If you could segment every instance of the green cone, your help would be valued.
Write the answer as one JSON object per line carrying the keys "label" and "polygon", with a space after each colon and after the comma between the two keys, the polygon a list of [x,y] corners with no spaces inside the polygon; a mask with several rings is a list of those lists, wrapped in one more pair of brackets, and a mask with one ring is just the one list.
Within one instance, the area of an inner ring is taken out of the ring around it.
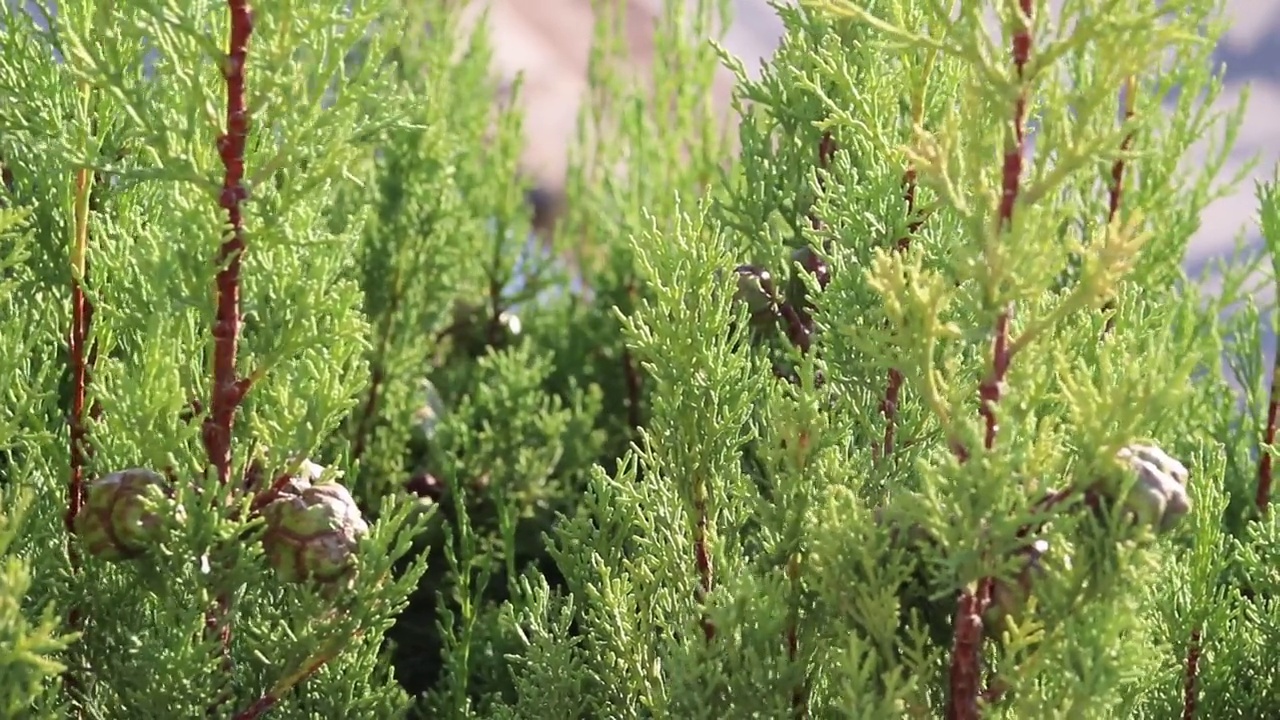
{"label": "green cone", "polygon": [[167,480],[158,473],[145,469],[133,468],[106,475],[87,484],[85,505],[73,522],[78,537],[90,554],[111,561],[118,561],[137,557],[162,539],[166,528],[166,515],[181,521],[181,508],[168,506]]}
{"label": "green cone", "polygon": [[262,542],[269,562],[285,582],[301,582],[314,581],[324,584],[337,582],[349,577],[353,569],[360,538],[367,534],[368,527],[350,493],[341,484],[330,482],[313,485],[305,478],[295,478],[262,510],[267,526]]}

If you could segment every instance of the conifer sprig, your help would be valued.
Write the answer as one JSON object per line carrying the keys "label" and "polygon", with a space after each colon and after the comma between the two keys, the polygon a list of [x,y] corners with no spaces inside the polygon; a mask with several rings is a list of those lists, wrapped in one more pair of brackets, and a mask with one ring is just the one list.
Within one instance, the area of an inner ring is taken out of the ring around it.
{"label": "conifer sprig", "polygon": [[[706,43],[714,0],[664,0],[653,84],[623,77],[622,2],[597,0],[597,27],[612,26],[615,58],[595,47],[565,216],[545,242],[581,259],[572,269],[529,258],[517,167],[523,133],[517,113],[492,108],[485,32],[463,38],[455,5],[407,0],[257,1],[236,34],[245,0],[60,5],[48,32],[10,4],[0,6],[0,153],[5,156],[0,271],[0,409],[0,499],[28,484],[34,503],[6,577],[33,580],[0,588],[0,636],[35,646],[0,684],[0,708],[33,708],[32,717],[200,714],[243,720],[324,717],[402,718],[420,695],[419,717],[549,720],[570,717],[1181,717],[1273,716],[1280,684],[1254,671],[1275,664],[1274,552],[1280,527],[1266,509],[1276,410],[1268,402],[1256,303],[1228,322],[1221,311],[1243,297],[1238,276],[1208,308],[1178,268],[1224,150],[1190,173],[1178,161],[1214,124],[1213,0],[1077,1],[1029,0],[778,4],[786,36],[757,79],[737,63],[740,153],[722,143],[706,102],[716,61]],[[76,320],[67,301],[80,232],[87,238],[82,262],[84,400],[75,403]],[[83,465],[86,505],[78,520],[79,573],[65,554],[68,468]],[[1225,349],[1250,390],[1246,433],[1217,362]],[[47,640],[78,604],[88,622],[70,652]],[[1264,236],[1280,258],[1274,194],[1262,193]],[[92,442],[74,458],[73,406]],[[31,217],[29,239],[7,231],[15,217]],[[1253,515],[1239,538],[1231,521]]]}
{"label": "conifer sprig", "polygon": [[[960,591],[954,623],[954,637],[949,670],[950,686],[946,713],[948,720],[976,720],[979,715],[979,703],[982,692],[980,647],[983,634],[983,618],[992,601],[994,579],[985,577],[978,580],[975,588],[965,588]],[[1028,98],[1028,78],[1023,75],[1032,50],[1033,0],[1020,0],[1017,16],[1010,34],[1012,60],[1018,85],[1011,121],[1012,131],[1002,160],[1000,199],[994,225],[999,239],[991,242],[1008,241],[1021,188],[1021,179],[1025,153],[1025,123]],[[990,371],[979,387],[980,412],[985,422],[983,446],[989,453],[994,447],[999,427],[997,410],[1012,357],[1009,334],[1013,305],[1010,301],[999,312],[994,325]],[[970,458],[969,449],[953,438],[952,448],[961,464]],[[994,287],[987,290],[994,294]]]}
{"label": "conifer sprig", "polygon": [[[1124,189],[1126,162],[1126,155],[1132,147],[1134,136],[1132,131],[1124,136],[1111,169],[1111,184],[1108,190],[1108,224],[1116,221],[1120,213]],[[1136,77],[1131,75],[1126,79],[1123,89],[1123,111],[1121,123],[1126,124],[1134,119],[1137,88]],[[1114,316],[1115,304],[1114,299],[1108,299],[1103,306],[1103,313],[1109,313],[1103,331],[1104,337],[1114,329]]]}
{"label": "conifer sprig", "polygon": [[[897,367],[890,367],[888,373],[885,390],[880,405],[880,410],[885,422],[882,440],[879,447],[873,449],[873,455],[879,458],[889,458],[893,453],[897,428],[898,407],[905,377]],[[895,243],[895,250],[901,254],[909,249],[913,237],[919,233],[925,221],[924,215],[917,212],[918,179],[916,169],[908,162],[902,183],[903,197],[907,219],[906,229]],[[928,88],[930,71],[936,59],[936,52],[931,52],[920,81],[920,85],[912,100],[912,128],[922,126],[925,109],[925,99]]]}
{"label": "conifer sprig", "polygon": [[[880,405],[880,410],[885,422],[882,440],[880,446],[874,449],[879,458],[889,458],[893,453],[896,439],[898,407],[905,377],[897,367],[891,367],[888,371],[885,390]],[[918,190],[916,172],[913,167],[908,166],[903,179],[903,196],[907,214],[909,218],[906,231],[895,243],[895,250],[900,253],[909,250],[912,237],[919,232],[924,222],[924,216],[917,216],[916,198]]]}
{"label": "conifer sprig", "polygon": [[[1269,395],[1266,405],[1266,420],[1263,428],[1257,468],[1254,501],[1256,517],[1265,518],[1268,514],[1274,484],[1273,467],[1276,450],[1277,429],[1280,424],[1280,352],[1273,351]],[[1260,230],[1271,258],[1274,287],[1280,291],[1280,171],[1272,181],[1258,184],[1255,195],[1259,205]]]}

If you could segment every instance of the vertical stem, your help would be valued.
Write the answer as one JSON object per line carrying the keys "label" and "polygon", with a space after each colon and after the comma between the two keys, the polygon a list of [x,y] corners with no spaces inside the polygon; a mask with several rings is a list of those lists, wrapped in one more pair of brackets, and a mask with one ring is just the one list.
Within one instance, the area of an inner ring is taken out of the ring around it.
{"label": "vertical stem", "polygon": [[[1111,175],[1111,185],[1109,189],[1109,202],[1108,223],[1113,222],[1119,215],[1123,193],[1123,186],[1126,167],[1125,154],[1131,147],[1134,135],[1130,132],[1126,134],[1119,149],[1119,153],[1112,166]],[[1129,76],[1126,80],[1124,87],[1123,109],[1124,121],[1127,122],[1133,117],[1136,99],[1136,80],[1135,76]],[[1114,317],[1108,317],[1103,332],[1104,336],[1110,333],[1114,327]],[[1104,311],[1109,312],[1114,310],[1115,306],[1114,300],[1109,300],[1104,306]]]}
{"label": "vertical stem", "polygon": [[[790,582],[793,601],[797,604],[792,607],[786,633],[788,660],[795,664],[799,656],[798,624],[799,618],[798,603],[801,590],[801,557],[799,553],[793,553],[787,564],[787,575]],[[799,719],[807,716],[809,678],[807,676],[793,688],[792,698],[793,717]]]}
{"label": "vertical stem", "polygon": [[225,485],[231,478],[231,436],[236,411],[248,387],[248,381],[237,377],[236,360],[240,328],[240,273],[245,241],[241,203],[248,197],[243,183],[245,146],[250,124],[245,96],[245,67],[252,22],[247,0],[228,0],[231,22],[229,52],[224,61],[223,72],[226,83],[226,132],[217,139],[218,151],[225,168],[223,188],[218,201],[228,218],[229,232],[219,251],[218,262],[221,268],[216,277],[216,313],[212,331],[214,343],[213,383],[211,392],[210,413],[203,426],[203,440],[211,465],[215,468],[220,483]]}
{"label": "vertical stem", "polygon": [[[997,221],[997,232],[1006,232],[1012,228],[1014,210],[1018,198],[1025,151],[1025,114],[1027,99],[1024,70],[1029,59],[1032,41],[1031,22],[1033,8],[1032,0],[1019,0],[1021,12],[1026,25],[1012,33],[1012,55],[1019,79],[1025,82],[1015,101],[1013,124],[1013,137],[1006,147],[1002,164],[1002,185]],[[996,411],[1010,360],[1008,327],[1013,308],[1009,303],[998,315],[994,329],[992,371],[980,386],[981,413],[986,422],[984,445],[987,450],[992,449],[998,430],[998,419]]]}
{"label": "vertical stem", "polygon": [[[88,274],[88,259],[89,219],[94,175],[90,169],[82,168],[76,171],[73,182],[73,214],[70,262],[71,266],[71,321],[68,338],[71,372],[71,404],[69,422],[70,459],[68,501],[64,522],[68,537],[74,534],[74,521],[83,507],[84,495],[84,469],[88,455],[85,406],[89,371],[90,355],[87,346],[92,305],[85,295],[84,289]],[[80,86],[81,111],[86,133],[86,151],[94,131],[90,105],[92,90],[86,83]],[[74,569],[78,563],[78,556],[71,550],[71,561]]]}
{"label": "vertical stem", "polygon": [[[209,461],[222,485],[230,483],[232,464],[231,439],[236,411],[250,385],[250,379],[238,377],[236,368],[240,323],[240,272],[245,243],[242,203],[248,196],[244,183],[245,146],[250,127],[245,88],[245,75],[248,46],[253,26],[248,0],[228,0],[230,24],[228,50],[222,69],[226,87],[226,131],[217,139],[217,149],[225,169],[219,204],[228,217],[228,230],[218,255],[219,270],[215,279],[216,302],[215,319],[211,329],[214,345],[213,374],[209,411],[202,428],[202,437]],[[216,607],[206,615],[206,629],[220,638],[225,666],[230,669],[230,646],[231,636],[228,597],[220,593]],[[226,698],[220,696],[209,708],[209,715],[216,715]]]}
{"label": "vertical stem", "polygon": [[1184,704],[1182,716],[1182,720],[1193,720],[1196,714],[1198,695],[1198,674],[1200,654],[1201,631],[1197,629],[1192,631],[1186,658],[1184,681]]}
{"label": "vertical stem", "polygon": [[[87,346],[93,306],[84,293],[88,275],[88,255],[90,203],[95,176],[87,167],[75,172],[73,183],[72,230],[70,261],[71,269],[71,318],[68,336],[68,347],[71,376],[71,405],[69,415],[69,476],[67,505],[64,517],[69,561],[72,573],[79,573],[80,555],[71,538],[75,533],[75,520],[83,508],[84,496],[85,467],[91,452],[88,442],[86,423],[86,403],[90,367],[94,359]],[[80,90],[82,120],[85,124],[87,150],[95,130],[90,105],[92,88],[82,83]],[[73,629],[80,629],[82,622],[81,607],[73,606],[68,613],[68,624]],[[68,688],[74,691],[80,687],[78,678],[68,669],[64,676]]]}
{"label": "vertical stem", "polygon": [[[888,378],[885,393],[880,406],[881,412],[885,419],[885,427],[881,446],[878,451],[878,458],[887,458],[893,453],[895,444],[897,409],[902,387],[905,381],[903,374],[896,368],[891,368],[888,373]],[[913,167],[908,167],[904,180],[904,194],[909,222],[906,233],[898,239],[895,248],[896,252],[904,252],[909,248],[912,237],[917,234],[924,220],[915,216],[917,185],[917,173]]]}
{"label": "vertical stem", "polygon": [[[1273,482],[1273,456],[1270,450],[1265,447],[1260,452],[1255,500],[1255,506],[1261,515],[1265,515],[1268,511]],[[1280,396],[1277,385],[1280,384],[1280,352],[1273,360],[1273,369],[1266,424],[1264,431],[1263,445],[1271,446],[1275,443],[1277,432],[1277,421],[1280,414]]]}
{"label": "vertical stem", "polygon": [[[980,645],[983,628],[982,616],[990,602],[993,582],[990,577],[979,580],[975,589],[965,589],[960,594],[954,622],[953,645],[950,663],[947,720],[976,720],[979,714],[980,678]],[[1024,127],[1027,92],[1024,71],[1030,56],[1032,41],[1032,0],[1019,0],[1020,26],[1012,34],[1012,57],[1019,79],[1023,84],[1015,102],[1013,121],[1013,136],[1006,146],[1002,164],[1002,183],[996,230],[1002,234],[1011,229],[1014,211],[1018,197],[1025,150],[1025,131]],[[989,451],[994,445],[999,426],[996,408],[1001,398],[1003,383],[1011,361],[1008,328],[1013,308],[1009,303],[1000,312],[995,323],[991,371],[979,388],[982,415],[985,421],[984,446]],[[963,447],[955,446],[957,457],[963,461],[969,454]]]}
{"label": "vertical stem", "polygon": [[993,342],[992,361],[992,371],[981,385],[979,391],[981,403],[980,412],[985,420],[984,448],[988,450],[993,448],[999,428],[999,420],[995,409],[1001,398],[1002,387],[1010,361],[1008,325],[1012,311],[1011,303],[997,317]]}
{"label": "vertical stem", "polygon": [[893,454],[896,434],[896,422],[898,403],[905,378],[897,368],[889,368],[885,393],[880,405],[881,412],[885,419],[885,426],[881,446],[878,451],[878,459],[888,457]]}
{"label": "vertical stem", "polygon": [[[1133,140],[1133,133],[1129,132],[1124,138],[1119,149],[1119,153],[1112,166],[1111,174],[1112,182],[1109,191],[1109,207],[1108,222],[1114,220],[1119,214],[1123,192],[1123,185],[1126,166],[1124,154],[1131,148]],[[1124,87],[1123,110],[1124,123],[1129,121],[1134,117],[1136,97],[1136,80],[1135,76],[1129,76],[1126,80]]]}
{"label": "vertical stem", "polygon": [[70,357],[72,390],[70,418],[70,477],[67,509],[63,520],[69,536],[74,533],[74,521],[81,510],[84,497],[84,468],[87,458],[87,433],[85,425],[85,408],[88,378],[88,358],[87,345],[91,304],[85,295],[84,284],[87,278],[87,259],[89,198],[91,191],[91,171],[82,168],[75,175],[73,247],[72,251],[71,306],[72,313],[68,344]]}
{"label": "vertical stem", "polygon": [[983,631],[982,617],[991,599],[991,580],[985,578],[979,582],[976,590],[964,590],[959,597],[954,623],[952,657],[948,672],[950,691],[946,712],[946,720],[976,720],[978,716],[978,703],[981,670],[979,655]]}
{"label": "vertical stem", "polygon": [[[818,147],[818,165],[821,170],[825,171],[829,169],[830,163],[837,148],[837,144],[829,132],[824,132]],[[811,228],[816,231],[820,231],[826,228],[825,222],[811,209],[808,215]],[[818,180],[819,192],[825,191],[825,177],[820,175]]]}
{"label": "vertical stem", "polygon": [[[796,662],[799,656],[798,628],[800,615],[802,586],[801,586],[803,555],[800,547],[792,547],[786,568],[786,574],[789,581],[792,600],[787,628],[787,644],[788,658],[792,663]],[[804,677],[793,689],[792,694],[793,717],[798,719],[807,717],[810,680],[806,669]],[[794,467],[801,474],[807,472],[809,460],[811,438],[809,430],[805,428],[798,433],[795,444],[794,456],[797,460]]]}
{"label": "vertical stem", "polygon": [[[713,588],[713,572],[709,546],[709,519],[705,481],[696,477],[694,487],[696,522],[694,542],[696,569],[699,577],[698,600],[702,604]],[[704,613],[702,623],[705,639],[709,642],[715,638],[716,627]]]}
{"label": "vertical stem", "polygon": [[[1194,720],[1198,696],[1198,675],[1202,630],[1198,627],[1191,632],[1185,655],[1184,694],[1182,720]],[[1119,215],[1123,193],[1123,183],[1126,166],[1124,154],[1132,146],[1133,132],[1125,134],[1120,147],[1120,153],[1112,165],[1108,223],[1113,222]],[[1124,121],[1129,121],[1134,115],[1136,88],[1136,79],[1131,75],[1125,82],[1123,103]],[[1262,476],[1266,477],[1269,496],[1271,455],[1263,451],[1259,471],[1259,492],[1256,502],[1260,510],[1265,510],[1266,498],[1262,493]],[[1277,406],[1274,387],[1274,380],[1280,367],[1273,369],[1273,388],[1269,406],[1267,430],[1269,444],[1275,438]],[[1114,317],[1108,317],[1103,332],[1104,336],[1114,329]],[[1110,299],[1103,308],[1108,311],[1113,310],[1116,304]]]}
{"label": "vertical stem", "polygon": [[[880,407],[885,420],[885,427],[880,449],[873,448],[873,459],[887,458],[894,452],[898,405],[905,378],[899,368],[890,368],[885,391]],[[908,222],[906,231],[896,242],[895,250],[901,254],[910,248],[911,239],[919,232],[925,218],[916,216],[917,194],[917,170],[909,163],[903,178],[903,195],[906,207]],[[911,100],[913,126],[919,128],[924,123],[925,101],[929,79],[937,57],[937,51],[931,51],[926,59],[921,78]]]}

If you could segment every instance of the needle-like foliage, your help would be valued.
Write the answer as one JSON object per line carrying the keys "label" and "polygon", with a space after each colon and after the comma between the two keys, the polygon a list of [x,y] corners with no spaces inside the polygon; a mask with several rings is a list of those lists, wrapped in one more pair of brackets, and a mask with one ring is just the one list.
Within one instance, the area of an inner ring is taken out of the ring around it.
{"label": "needle-like foliage", "polygon": [[[1204,209],[1238,180],[1222,174],[1244,107],[1225,108],[1213,51],[1224,30],[1219,0],[866,0],[813,0],[776,6],[786,34],[758,74],[721,48],[728,2],[663,2],[647,75],[631,75],[620,3],[597,0],[589,78],[559,217],[534,227],[518,162],[529,138],[515,107],[523,88],[494,82],[489,36],[460,3],[398,0],[4,3],[0,68],[0,716],[42,718],[933,718],[1265,718],[1280,714],[1280,529],[1270,508],[1280,402],[1266,356],[1280,246],[1280,189],[1257,187],[1263,254],[1240,252],[1207,283],[1181,269]],[[715,106],[725,80],[734,83],[731,122]]]}

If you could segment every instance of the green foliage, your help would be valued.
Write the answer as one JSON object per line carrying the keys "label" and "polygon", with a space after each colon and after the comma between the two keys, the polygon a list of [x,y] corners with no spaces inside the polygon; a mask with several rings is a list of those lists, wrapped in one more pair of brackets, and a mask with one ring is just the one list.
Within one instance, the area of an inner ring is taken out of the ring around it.
{"label": "green foliage", "polygon": [[[238,3],[73,3],[42,25],[7,3],[0,18],[0,388],[0,713],[7,717],[709,717],[1152,717],[1270,717],[1280,713],[1278,524],[1267,508],[1276,408],[1263,350],[1280,258],[1280,190],[1270,182],[1257,189],[1265,252],[1224,262],[1212,293],[1180,269],[1204,208],[1239,179],[1220,177],[1244,108],[1214,112],[1223,87],[1211,54],[1224,29],[1218,0],[936,3],[829,0],[778,6],[786,37],[757,78],[714,42],[729,20],[728,2],[663,2],[652,78],[628,75],[620,3],[598,1],[588,91],[571,157],[566,210],[551,233],[534,235],[519,170],[524,133],[519,112],[498,103],[485,31],[463,32],[459,3],[381,0],[255,3],[245,64],[225,60]],[[234,410],[229,480],[218,476],[217,430],[237,379],[249,388]],[[710,101],[722,65],[735,77],[735,126],[725,124]],[[234,79],[244,69],[248,130],[243,159],[234,148]],[[129,467],[149,470],[146,497],[120,492],[106,480]],[[79,481],[96,489],[93,523],[70,522]],[[242,158],[247,192],[238,226],[225,178]],[[230,352],[224,316],[238,286],[239,346]],[[356,571],[333,582],[288,582],[350,563]],[[102,553],[124,539],[150,544],[141,552]],[[1208,161],[1187,168],[1192,146],[1209,147]],[[224,253],[242,238],[238,272]]]}
{"label": "green foliage", "polygon": [[0,571],[0,685],[0,711],[6,717],[32,717],[53,716],[51,712],[59,706],[59,676],[67,668],[57,659],[76,638],[74,634],[60,633],[62,620],[52,603],[33,613],[30,620],[21,603],[33,585],[30,566],[24,559],[9,552],[10,545],[21,532],[31,503],[30,494],[4,489],[0,494],[7,512],[0,519],[0,557],[5,562]]}
{"label": "green foliage", "polygon": [[[514,617],[525,649],[516,667],[517,701],[497,716],[552,717],[568,706],[575,716],[775,717],[802,709],[817,716],[936,716],[956,691],[948,679],[956,598],[990,578],[1005,588],[1017,582],[1023,527],[1038,525],[1049,552],[1038,561],[1032,610],[988,617],[983,663],[1003,695],[992,711],[1006,717],[1168,716],[1182,707],[1183,666],[1194,629],[1202,659],[1253,626],[1254,601],[1223,589],[1231,534],[1253,498],[1249,472],[1227,473],[1226,457],[1257,448],[1235,425],[1236,399],[1220,369],[1219,310],[1239,302],[1238,268],[1209,308],[1178,267],[1240,118],[1203,109],[1221,92],[1209,56],[1221,25],[1211,3],[1182,3],[1177,8],[1077,3],[1053,17],[1037,2],[1032,59],[1019,77],[1006,49],[1023,26],[1012,4],[998,4],[1004,33],[992,39],[983,28],[985,4],[963,3],[957,17],[941,6],[886,2],[867,7],[779,9],[789,32],[759,81],[739,75],[741,153],[703,207],[671,205],[630,237],[646,299],[624,314],[628,346],[646,370],[651,413],[638,448],[615,474],[598,473],[581,512],[556,530],[553,553],[568,594],[532,577]],[[1195,518],[1161,541],[1124,523],[1129,482],[1113,459],[1122,446],[1150,438],[1192,467]],[[764,269],[802,324],[811,313],[812,332],[765,328],[730,309],[726,275],[737,260]],[[991,371],[999,315],[1011,303],[1012,366],[1000,385],[997,442],[985,452],[978,391]],[[1016,98],[1023,91],[1035,140],[1009,224],[999,211]],[[1197,684],[1205,712],[1248,704],[1265,713],[1267,698],[1235,699],[1241,685],[1206,673]],[[904,378],[890,457],[881,405],[892,370]],[[1206,169],[1187,174],[1180,160],[1192,143],[1207,138],[1214,146]],[[1117,211],[1109,218],[1109,191],[1116,160],[1129,167]],[[797,262],[813,251],[829,266],[830,285]],[[1131,117],[1117,124],[1117,96],[1130,79]],[[900,543],[886,524],[928,541]],[[1066,501],[1044,509],[1045,494],[1065,490]],[[1257,342],[1231,348],[1243,356],[1258,355]],[[1178,112],[1160,111],[1176,87]]]}
{"label": "green foliage", "polygon": [[[34,610],[52,603],[83,636],[65,655],[67,703],[81,716],[191,717],[240,713],[265,695],[278,699],[284,716],[389,716],[404,710],[408,700],[379,654],[383,634],[424,569],[420,560],[394,578],[391,567],[408,551],[417,526],[401,502],[375,499],[378,521],[361,546],[359,582],[331,597],[274,580],[253,537],[259,524],[239,481],[253,467],[273,479],[308,455],[341,466],[344,454],[315,455],[354,404],[367,376],[364,353],[368,331],[351,249],[364,220],[359,209],[336,209],[327,199],[359,180],[350,171],[384,130],[406,122],[401,103],[382,101],[374,114],[369,98],[394,96],[392,75],[372,64],[348,70],[343,61],[374,19],[394,20],[382,3],[278,4],[255,7],[246,97],[252,131],[244,159],[251,200],[243,206],[247,241],[239,299],[244,317],[236,370],[255,380],[234,422],[232,483],[218,484],[200,438],[205,410],[189,415],[193,400],[210,408],[217,253],[228,217],[218,203],[225,170],[218,150],[229,93],[222,75],[229,15],[225,3],[61,4],[47,32],[11,4],[5,4],[0,145],[8,182],[5,201],[29,214],[27,255],[6,255],[10,297],[3,318],[20,365],[5,365],[11,423],[22,431],[5,438],[4,485],[35,493],[25,531],[14,545],[34,579],[24,603]],[[66,298],[75,280],[93,309],[85,360],[91,364],[82,421],[88,427],[87,479],[131,467],[148,467],[175,479],[175,503],[186,510],[182,528],[140,559],[108,563],[64,542],[70,443],[66,422],[75,392],[66,340],[73,310]],[[288,698],[301,668],[323,664],[298,698]],[[396,35],[390,25],[365,52],[380,58]]]}

